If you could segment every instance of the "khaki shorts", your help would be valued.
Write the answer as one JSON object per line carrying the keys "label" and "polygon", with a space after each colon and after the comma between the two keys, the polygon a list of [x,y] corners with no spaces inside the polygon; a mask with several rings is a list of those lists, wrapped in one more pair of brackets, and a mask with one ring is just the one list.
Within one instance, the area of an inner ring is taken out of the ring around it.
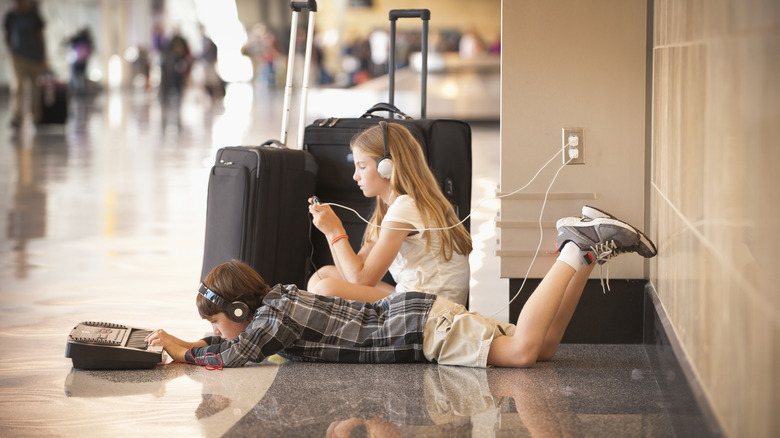
{"label": "khaki shorts", "polygon": [[452,302],[443,298],[436,298],[424,327],[423,340],[423,352],[427,360],[444,365],[454,365],[474,367],[486,367],[488,354],[491,343],[494,337],[514,334],[516,328],[514,324],[504,323],[467,310],[464,306]]}

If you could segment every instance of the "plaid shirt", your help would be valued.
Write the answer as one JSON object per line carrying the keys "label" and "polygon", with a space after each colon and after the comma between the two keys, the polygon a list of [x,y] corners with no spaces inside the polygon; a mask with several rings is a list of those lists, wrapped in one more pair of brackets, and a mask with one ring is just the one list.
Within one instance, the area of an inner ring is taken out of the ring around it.
{"label": "plaid shirt", "polygon": [[196,347],[186,354],[186,360],[218,366],[219,358],[206,354],[213,353],[220,357],[224,367],[237,367],[249,362],[260,362],[266,357],[279,352],[292,360],[309,361],[375,363],[426,362],[422,351],[424,326],[436,296],[417,292],[395,293],[374,303],[366,303],[316,295],[291,285],[277,285],[268,292],[250,325],[233,340],[227,341],[217,336],[205,339],[211,345],[204,347]]}

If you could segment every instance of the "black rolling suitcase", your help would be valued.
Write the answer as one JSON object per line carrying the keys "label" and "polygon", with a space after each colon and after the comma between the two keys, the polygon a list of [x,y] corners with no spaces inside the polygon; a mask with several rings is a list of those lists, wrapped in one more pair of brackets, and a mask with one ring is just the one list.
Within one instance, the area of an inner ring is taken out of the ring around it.
{"label": "black rolling suitcase", "polygon": [[[317,196],[324,202],[341,204],[355,209],[361,216],[368,218],[372,213],[375,201],[364,197],[353,179],[354,167],[349,146],[350,141],[357,133],[386,119],[375,114],[387,112],[393,116],[392,122],[404,125],[420,142],[429,165],[443,192],[453,205],[460,219],[466,218],[470,213],[472,175],[471,128],[465,121],[440,119],[426,119],[427,42],[429,10],[390,10],[390,75],[389,103],[380,103],[367,110],[360,118],[331,118],[316,120],[305,129],[304,148],[314,156],[319,166],[316,188]],[[420,17],[423,25],[422,40],[422,106],[420,119],[412,119],[394,106],[395,27],[397,18]],[[335,212],[341,219],[347,232],[351,246],[358,252],[366,224],[349,211],[335,208]],[[321,233],[313,233],[314,255],[313,260],[318,267],[332,263],[328,242]],[[467,219],[464,223],[468,231],[470,223]]]}
{"label": "black rolling suitcase", "polygon": [[[299,149],[286,148],[288,119],[295,54],[295,42],[298,13],[305,8],[309,10],[309,38],[307,42],[304,70],[304,85],[308,79],[316,2],[310,1],[292,2],[293,16],[281,141],[270,140],[259,146],[238,146],[221,148],[217,153],[215,165],[211,169],[208,186],[207,213],[204,254],[201,277],[202,281],[215,266],[233,259],[244,261],[255,269],[269,285],[293,283],[304,289],[308,278],[308,259],[310,255],[308,199],[315,193],[317,165],[312,155],[301,149],[302,138],[299,138]],[[306,93],[301,95],[302,105],[300,117],[301,127],[304,120]]]}
{"label": "black rolling suitcase", "polygon": [[68,92],[67,85],[59,81],[50,73],[46,73],[41,75],[38,79],[38,84],[40,95],[41,114],[37,123],[44,125],[55,124],[66,124],[68,115]]}

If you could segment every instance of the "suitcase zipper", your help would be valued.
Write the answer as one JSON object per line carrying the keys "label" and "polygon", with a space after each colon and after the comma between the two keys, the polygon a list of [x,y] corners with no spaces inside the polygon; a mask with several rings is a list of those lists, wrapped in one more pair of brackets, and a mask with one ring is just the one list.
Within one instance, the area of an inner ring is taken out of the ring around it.
{"label": "suitcase zipper", "polygon": [[[248,151],[253,152],[256,157],[256,179],[260,179],[261,167],[261,159],[260,152],[253,148],[249,148]],[[231,161],[227,161],[221,158],[219,160],[219,164],[227,166],[232,166],[234,163]]]}
{"label": "suitcase zipper", "polygon": [[339,118],[335,117],[329,117],[321,122],[320,122],[318,126],[322,127],[324,126],[329,127],[333,127],[339,120]]}

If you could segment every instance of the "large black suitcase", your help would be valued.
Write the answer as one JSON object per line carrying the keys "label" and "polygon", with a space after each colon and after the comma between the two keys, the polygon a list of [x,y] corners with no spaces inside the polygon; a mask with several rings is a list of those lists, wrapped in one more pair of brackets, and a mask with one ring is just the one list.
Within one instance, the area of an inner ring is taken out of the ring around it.
{"label": "large black suitcase", "polygon": [[[390,103],[378,103],[358,118],[340,118],[334,117],[316,120],[305,129],[304,148],[314,156],[319,166],[316,188],[317,195],[323,202],[340,204],[352,208],[366,219],[372,214],[375,203],[375,199],[365,198],[353,178],[354,166],[349,144],[355,135],[382,120],[389,120],[376,115],[385,111],[392,116],[392,122],[406,126],[420,143],[429,165],[443,192],[452,204],[461,220],[467,218],[470,212],[472,175],[471,128],[465,121],[438,119],[426,119],[427,42],[427,23],[430,18],[429,10],[390,10]],[[405,114],[393,105],[394,93],[395,25],[396,19],[404,17],[419,17],[423,21],[422,44],[422,76],[421,119],[414,119]],[[343,222],[351,245],[355,251],[359,250],[366,223],[350,211],[336,208],[335,212]],[[314,249],[313,263],[319,267],[333,263],[328,243],[321,232],[312,234]],[[470,224],[468,218],[463,224],[468,231]]]}
{"label": "large black suitcase", "polygon": [[294,283],[304,289],[307,279],[307,258],[311,251],[308,236],[309,221],[307,200],[314,192],[317,167],[312,156],[307,151],[266,146],[245,146],[221,148],[217,153],[216,163],[211,170],[208,187],[206,234],[202,274],[202,280],[215,266],[232,259],[242,260],[257,270],[270,286],[277,283]]}
{"label": "large black suitcase", "polygon": [[[299,138],[299,149],[290,149],[286,146],[292,75],[294,65],[297,15],[304,8],[309,8],[309,37],[307,41],[303,80],[307,83],[312,49],[315,0],[291,3],[293,14],[286,92],[282,125],[282,141],[270,140],[259,146],[241,146],[225,147],[218,150],[215,163],[210,172],[208,188],[206,230],[201,281],[215,266],[233,259],[244,261],[255,269],[269,285],[283,283],[305,288],[309,273],[309,257],[310,253],[308,198],[314,195],[317,166],[315,159],[310,153],[301,149],[302,138]],[[301,124],[305,116],[305,93],[302,93]]]}

